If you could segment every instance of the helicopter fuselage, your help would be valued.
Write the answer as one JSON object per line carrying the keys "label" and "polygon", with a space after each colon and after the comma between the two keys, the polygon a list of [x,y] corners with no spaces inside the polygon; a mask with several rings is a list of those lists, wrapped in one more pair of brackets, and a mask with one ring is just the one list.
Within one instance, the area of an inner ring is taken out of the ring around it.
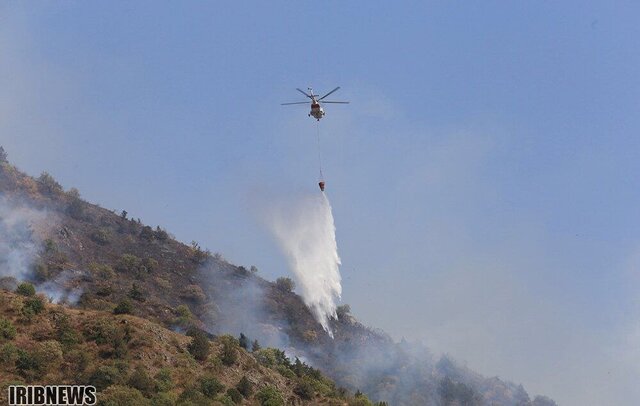
{"label": "helicopter fuselage", "polygon": [[315,118],[319,121],[325,114],[325,113],[319,102],[318,102],[314,99],[311,104],[311,109],[309,115],[310,117],[314,117]]}

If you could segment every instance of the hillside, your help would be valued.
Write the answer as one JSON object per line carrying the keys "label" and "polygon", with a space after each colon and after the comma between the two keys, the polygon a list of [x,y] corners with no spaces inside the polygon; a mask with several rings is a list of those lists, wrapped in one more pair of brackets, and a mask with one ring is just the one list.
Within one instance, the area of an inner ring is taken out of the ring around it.
{"label": "hillside", "polygon": [[[359,390],[376,400],[385,400],[394,405],[554,405],[551,400],[540,396],[532,400],[522,387],[496,378],[484,378],[446,357],[435,359],[426,349],[394,342],[386,334],[366,328],[352,316],[346,306],[340,308],[338,320],[331,320],[335,339],[328,336],[299,297],[287,283],[273,283],[260,278],[256,269],[232,265],[217,254],[213,255],[195,243],[188,245],[178,242],[159,226],[151,228],[123,212],[117,213],[83,201],[76,190],[66,191],[47,173],[34,180],[6,162],[2,162],[0,168],[0,229],[11,246],[4,251],[19,252],[17,259],[0,260],[0,285],[12,291],[20,281],[28,280],[37,285],[37,289],[59,303],[69,312],[98,312],[108,318],[116,306],[130,306],[134,315],[145,320],[146,326],[183,332],[196,327],[215,335],[230,334],[237,337],[242,333],[260,345],[283,349],[290,358],[297,357],[322,371],[352,393]],[[284,381],[279,387],[288,397],[292,392]],[[178,341],[189,339],[180,334],[171,333]],[[315,387],[314,396],[328,394]],[[266,374],[255,379],[276,379]]]}
{"label": "hillside", "polygon": [[[43,384],[92,384],[102,391],[99,399],[102,404],[252,404],[260,404],[261,393],[275,392],[287,405],[316,404],[343,405],[350,401],[331,382],[304,364],[297,364],[278,356],[279,352],[269,349],[245,350],[235,338],[228,336],[213,338],[207,356],[194,358],[191,337],[173,332],[147,320],[129,315],[120,315],[99,311],[71,309],[65,306],[45,303],[47,299],[25,293],[21,295],[2,290],[0,299],[0,403],[6,403],[6,385],[18,383]],[[38,300],[45,304],[43,309],[33,312],[29,311]],[[302,384],[313,385],[316,395],[311,395],[301,389],[310,390]],[[238,396],[233,387],[243,392],[240,400],[229,401]]]}

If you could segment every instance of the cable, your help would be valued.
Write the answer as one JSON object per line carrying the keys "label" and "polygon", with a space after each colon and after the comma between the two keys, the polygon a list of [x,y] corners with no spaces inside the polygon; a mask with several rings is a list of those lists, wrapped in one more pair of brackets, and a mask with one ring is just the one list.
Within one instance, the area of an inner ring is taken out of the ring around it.
{"label": "cable", "polygon": [[321,147],[320,138],[319,119],[316,123],[317,133],[317,144],[318,152],[319,172],[319,180],[323,182],[324,176],[323,178],[322,164],[322,160]]}

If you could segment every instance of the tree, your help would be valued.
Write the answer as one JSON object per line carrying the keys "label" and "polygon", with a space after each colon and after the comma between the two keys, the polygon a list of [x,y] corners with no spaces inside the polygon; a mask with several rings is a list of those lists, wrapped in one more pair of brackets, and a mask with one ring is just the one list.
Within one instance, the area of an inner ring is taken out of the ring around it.
{"label": "tree", "polygon": [[252,352],[260,351],[261,347],[257,339],[255,339],[252,344]]}
{"label": "tree", "polygon": [[239,346],[246,350],[247,350],[249,345],[249,341],[247,337],[242,333],[240,333],[239,342]]}
{"label": "tree", "polygon": [[277,289],[283,292],[292,292],[295,288],[295,282],[291,279],[287,277],[281,277],[276,280],[276,285]]}
{"label": "tree", "polygon": [[8,161],[8,155],[5,150],[1,145],[0,148],[0,163],[7,163]]}
{"label": "tree", "polygon": [[199,361],[204,361],[208,358],[210,351],[210,343],[208,338],[205,333],[201,330],[197,329],[193,329],[188,332],[188,335],[192,337],[192,342],[188,345],[188,350],[193,357]]}
{"label": "tree", "polygon": [[224,365],[229,366],[233,366],[236,362],[238,357],[237,350],[235,340],[233,337],[229,337],[223,340],[223,346],[222,353],[220,358]]}
{"label": "tree", "polygon": [[246,398],[249,398],[251,395],[253,390],[253,386],[246,376],[243,376],[237,385],[236,388],[241,395]]}

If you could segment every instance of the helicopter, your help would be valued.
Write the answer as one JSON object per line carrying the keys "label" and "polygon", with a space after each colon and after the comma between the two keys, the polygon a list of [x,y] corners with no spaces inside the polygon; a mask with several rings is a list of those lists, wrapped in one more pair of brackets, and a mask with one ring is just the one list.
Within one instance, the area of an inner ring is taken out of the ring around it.
{"label": "helicopter", "polygon": [[[308,115],[310,117],[314,117],[318,122],[326,114],[320,103],[343,104],[349,104],[349,101],[323,101],[325,98],[340,89],[340,87],[337,87],[321,97],[314,94],[312,88],[308,88],[309,93],[305,92],[298,88],[295,89],[304,95],[311,100],[311,109]],[[281,105],[285,105],[306,104],[310,102],[305,101],[301,102],[282,103]]]}

